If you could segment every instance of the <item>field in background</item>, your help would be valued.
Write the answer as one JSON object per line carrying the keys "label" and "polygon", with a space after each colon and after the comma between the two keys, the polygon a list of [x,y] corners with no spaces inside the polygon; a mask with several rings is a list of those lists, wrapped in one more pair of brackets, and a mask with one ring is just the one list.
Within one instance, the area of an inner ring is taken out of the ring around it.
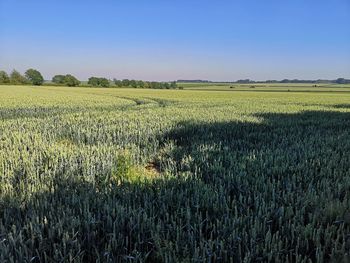
{"label": "field in background", "polygon": [[246,84],[234,83],[198,83],[178,82],[177,85],[185,89],[192,90],[208,90],[239,91],[269,91],[304,92],[308,91],[311,92],[320,92],[333,91],[346,92],[350,91],[350,84],[344,84],[312,83],[250,83]]}
{"label": "field in background", "polygon": [[263,262],[273,259],[277,262],[323,262],[349,260],[347,254],[350,248],[350,87],[319,87],[276,84],[261,87],[257,84],[238,85],[196,84],[183,84],[185,90],[166,90],[9,86],[0,87],[0,261],[35,262],[61,261],[140,262]]}

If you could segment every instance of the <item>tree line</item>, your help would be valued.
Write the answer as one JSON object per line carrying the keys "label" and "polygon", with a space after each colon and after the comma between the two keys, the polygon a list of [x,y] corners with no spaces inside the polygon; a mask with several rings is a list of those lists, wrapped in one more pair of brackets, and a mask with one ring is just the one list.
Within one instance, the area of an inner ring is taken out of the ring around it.
{"label": "tree line", "polygon": [[41,85],[44,83],[44,79],[40,72],[34,69],[28,69],[23,76],[20,72],[16,71],[18,70],[14,70],[9,74],[8,74],[4,71],[0,71],[0,84],[26,84]]}
{"label": "tree line", "polygon": [[[0,71],[0,84],[19,84],[24,85],[26,84],[37,85],[39,86],[44,84],[44,79],[42,75],[38,70],[34,69],[28,69],[23,75],[18,71],[17,70],[13,70],[10,74],[8,74],[4,71]],[[76,86],[80,85],[81,82],[75,77],[69,74],[65,75],[57,75],[52,78],[52,83],[69,86]]]}
{"label": "tree line", "polygon": [[141,80],[136,80],[122,79],[124,80],[113,79],[113,81],[108,80],[107,78],[99,77],[90,77],[88,80],[88,85],[95,87],[109,87],[115,85],[113,86],[120,87],[141,88],[162,89],[176,89],[177,87],[176,81],[168,82],[145,81]]}
{"label": "tree line", "polygon": [[[94,87],[108,87],[112,86],[123,87],[141,88],[162,89],[177,89],[177,82],[213,83],[212,81],[204,80],[181,80],[170,82],[164,82],[148,81],[136,80],[122,79],[124,80],[113,79],[113,81],[103,77],[95,77],[93,76],[88,79],[87,85]],[[23,75],[15,69],[9,75],[4,71],[0,71],[0,84],[19,84],[44,85],[44,79],[41,73],[38,70],[30,68]],[[256,81],[248,79],[243,79],[231,82],[219,82],[222,83],[237,83],[241,84],[256,83],[321,83],[348,84],[350,83],[350,79],[339,78],[334,80],[308,80],[290,79],[276,80]],[[52,84],[72,87],[82,85],[82,83],[74,76],[70,74],[64,75],[56,75],[51,79]]]}
{"label": "tree line", "polygon": [[176,81],[170,82],[158,82],[152,81],[132,80],[126,79],[120,80],[114,79],[114,84],[118,87],[123,87],[142,88],[161,89],[176,89],[177,87]]}
{"label": "tree line", "polygon": [[[38,70],[34,69],[28,69],[23,76],[18,70],[13,70],[9,75],[4,71],[0,71],[0,84],[19,84],[23,85],[27,84],[36,85],[59,85],[72,87],[77,86],[86,86],[74,76],[70,74],[62,75],[56,75],[52,78],[51,83],[45,83],[42,74]],[[112,86],[121,87],[144,88],[159,89],[176,89],[177,87],[176,81],[170,82],[164,82],[148,81],[136,80],[122,79],[124,80],[113,79],[113,81],[103,77],[99,77],[91,76],[87,82],[87,86],[96,87],[108,87]]]}

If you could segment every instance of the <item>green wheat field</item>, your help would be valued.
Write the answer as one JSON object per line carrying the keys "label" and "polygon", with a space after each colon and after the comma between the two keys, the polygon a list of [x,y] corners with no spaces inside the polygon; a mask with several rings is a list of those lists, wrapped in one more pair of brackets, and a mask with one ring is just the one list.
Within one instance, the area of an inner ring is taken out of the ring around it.
{"label": "green wheat field", "polygon": [[274,85],[232,85],[183,84],[183,90],[163,90],[116,88],[85,88],[17,86],[0,86],[0,262],[247,262],[349,262],[350,240],[350,86]]}

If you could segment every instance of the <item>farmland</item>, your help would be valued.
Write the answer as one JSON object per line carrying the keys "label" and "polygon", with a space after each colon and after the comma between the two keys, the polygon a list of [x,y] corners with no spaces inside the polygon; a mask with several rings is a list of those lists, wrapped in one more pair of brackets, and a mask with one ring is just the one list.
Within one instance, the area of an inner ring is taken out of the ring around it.
{"label": "farmland", "polygon": [[249,83],[245,84],[239,83],[214,83],[216,82],[208,83],[192,83],[184,82],[177,84],[187,90],[226,91],[241,91],[264,92],[302,92],[340,92],[349,92],[350,84],[344,84],[322,83],[276,83]]}
{"label": "farmland", "polygon": [[183,90],[165,90],[110,88],[87,88],[12,86],[0,86],[0,262],[257,262],[348,262],[350,248],[350,87],[345,85],[326,87],[297,86],[289,87],[279,84],[251,88],[246,85],[224,85],[186,84]]}

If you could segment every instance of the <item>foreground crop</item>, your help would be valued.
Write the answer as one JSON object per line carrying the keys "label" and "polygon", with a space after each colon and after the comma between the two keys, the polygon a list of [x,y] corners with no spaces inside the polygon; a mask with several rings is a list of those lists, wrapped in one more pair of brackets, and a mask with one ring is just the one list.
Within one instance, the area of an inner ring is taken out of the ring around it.
{"label": "foreground crop", "polygon": [[128,90],[10,87],[1,89],[0,108],[0,199],[0,261],[41,262],[84,262],[88,261],[111,262],[300,262],[345,262],[349,259],[350,239],[350,127],[349,94],[308,94],[288,92],[221,92]]}

